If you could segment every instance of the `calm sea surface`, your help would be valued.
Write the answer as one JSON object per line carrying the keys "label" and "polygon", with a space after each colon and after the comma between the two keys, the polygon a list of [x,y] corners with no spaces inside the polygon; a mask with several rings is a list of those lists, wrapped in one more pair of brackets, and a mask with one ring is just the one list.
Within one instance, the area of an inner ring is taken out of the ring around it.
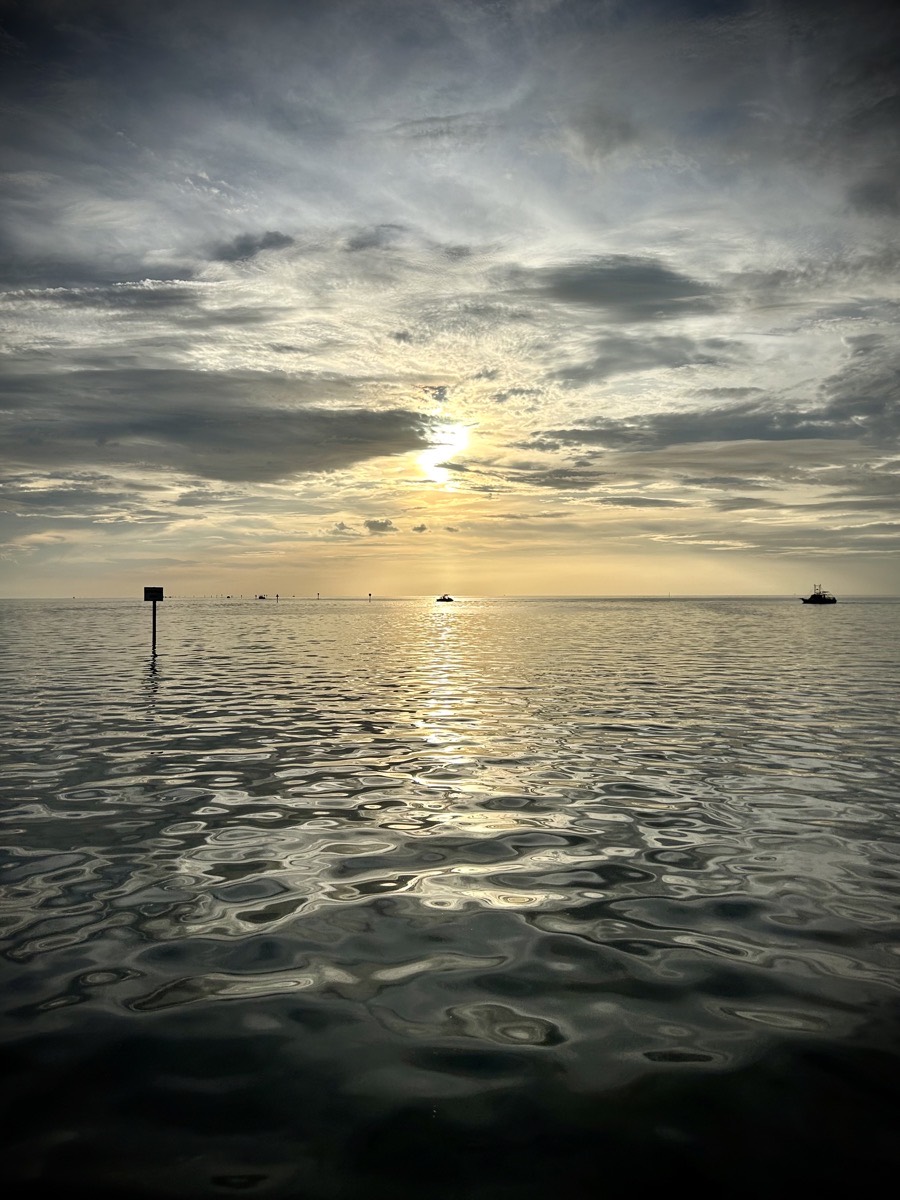
{"label": "calm sea surface", "polygon": [[111,1196],[202,1198],[237,1194],[301,1200],[584,1198],[682,1185],[726,1197],[776,1194],[780,1185],[866,1184],[900,1163],[898,896],[900,892],[900,602],[844,602],[819,610],[792,600],[459,600],[455,601],[166,600],[159,608],[159,655],[150,658],[150,606],[138,601],[0,602],[2,909],[3,1182]]}

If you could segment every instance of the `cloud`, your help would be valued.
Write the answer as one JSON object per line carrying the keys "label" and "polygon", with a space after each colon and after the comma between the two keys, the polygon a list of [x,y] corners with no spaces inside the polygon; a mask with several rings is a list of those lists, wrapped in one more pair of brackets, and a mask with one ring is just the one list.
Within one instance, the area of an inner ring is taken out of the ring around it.
{"label": "cloud", "polygon": [[895,215],[900,213],[900,191],[897,180],[885,178],[869,178],[853,185],[848,190],[848,199],[851,206],[860,213],[872,215]]}
{"label": "cloud", "polygon": [[611,335],[597,340],[594,347],[596,355],[588,360],[559,367],[550,373],[550,378],[559,380],[570,386],[582,386],[619,376],[663,369],[672,370],[689,366],[716,366],[727,360],[718,346],[713,353],[706,345],[686,336],[643,336]]}
{"label": "cloud", "polygon": [[604,478],[600,473],[569,469],[561,467],[547,470],[542,468],[526,475],[521,469],[519,475],[525,477],[530,485],[545,488],[550,488],[567,491],[572,490],[577,491],[588,490],[598,486]]}
{"label": "cloud", "polygon": [[254,258],[265,250],[282,249],[294,245],[294,238],[277,231],[268,231],[259,235],[247,233],[239,235],[228,242],[217,246],[211,255],[214,260],[225,262],[236,262]]}
{"label": "cloud", "polygon": [[723,512],[732,512],[773,509],[780,507],[775,501],[757,497],[735,496],[726,498],[714,500],[713,504],[716,509]]}
{"label": "cloud", "polygon": [[0,425],[7,459],[28,467],[135,467],[179,472],[224,481],[269,481],[346,468],[375,457],[403,454],[430,445],[428,419],[407,409],[370,410],[351,404],[346,407],[324,407],[329,393],[352,393],[352,386],[256,373],[199,373],[173,370],[107,370],[9,378],[0,387],[5,409]]}
{"label": "cloud", "polygon": [[378,535],[386,533],[390,533],[397,532],[397,529],[394,525],[391,519],[365,519],[364,524],[370,534]]}
{"label": "cloud", "polygon": [[[166,330],[173,343],[202,329],[214,329],[218,327],[264,325],[282,315],[280,309],[268,304],[221,303],[214,286],[208,283],[151,279],[133,281],[60,287],[21,289],[7,293],[7,302],[16,306],[20,312],[41,316],[48,320],[53,308],[92,311],[108,315],[111,321],[143,324],[146,330]],[[109,357],[98,350],[97,361],[103,362]]]}
{"label": "cloud", "polygon": [[331,535],[341,537],[357,537],[361,535],[343,521],[334,524],[327,532]]}
{"label": "cloud", "polygon": [[49,487],[44,479],[10,480],[0,486],[0,507],[20,514],[49,513],[68,515],[83,510],[94,512],[134,501],[139,493],[116,490],[111,481],[109,486],[88,486],[75,480]]}
{"label": "cloud", "polygon": [[198,311],[202,298],[201,289],[195,286],[167,281],[146,279],[139,282],[117,283],[101,285],[22,290],[18,295],[20,300],[65,307],[111,310],[124,313],[159,314],[173,313],[183,318]]}
{"label": "cloud", "polygon": [[829,403],[807,408],[789,408],[759,401],[690,411],[640,414],[626,419],[593,418],[582,428],[544,430],[536,444],[596,446],[613,449],[655,450],[678,445],[715,442],[853,440],[864,438],[895,439],[900,428],[900,407],[897,396],[866,391],[860,383],[847,376],[846,383],[852,395],[840,395]]}
{"label": "cloud", "polygon": [[658,260],[624,255],[612,255],[552,266],[533,268],[518,267],[510,271],[505,282],[507,289],[520,296],[599,310],[609,319],[624,322],[643,322],[688,315],[713,313],[718,306],[715,290],[708,284],[674,270]]}
{"label": "cloud", "polygon": [[347,239],[346,249],[351,252],[357,252],[365,250],[387,248],[394,244],[404,231],[402,226],[391,224],[384,224],[359,231]]}
{"label": "cloud", "polygon": [[[541,394],[541,389],[533,387],[511,387],[501,391],[497,392],[493,394],[492,398],[496,403],[501,404],[505,403],[512,398],[539,397]],[[490,378],[494,378],[497,372],[481,372],[478,377]]]}

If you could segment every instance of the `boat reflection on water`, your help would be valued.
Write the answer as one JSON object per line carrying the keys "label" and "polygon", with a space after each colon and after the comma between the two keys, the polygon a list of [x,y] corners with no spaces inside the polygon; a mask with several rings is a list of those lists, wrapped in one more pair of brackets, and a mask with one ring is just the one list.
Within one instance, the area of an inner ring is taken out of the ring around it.
{"label": "boat reflection on water", "polygon": [[812,592],[809,597],[802,597],[801,599],[804,604],[836,604],[836,597],[826,590],[819,584],[815,584]]}

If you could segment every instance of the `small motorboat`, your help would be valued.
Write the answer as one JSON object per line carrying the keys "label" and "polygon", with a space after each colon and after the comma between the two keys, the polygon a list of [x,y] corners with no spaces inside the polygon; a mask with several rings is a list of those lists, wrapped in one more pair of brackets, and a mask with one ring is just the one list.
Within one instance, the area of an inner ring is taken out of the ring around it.
{"label": "small motorboat", "polygon": [[809,597],[801,597],[803,604],[836,604],[836,597],[826,590],[819,584],[815,584],[813,590]]}
{"label": "small motorboat", "polygon": [[453,602],[453,597],[445,593],[440,596],[436,598],[436,602]]}

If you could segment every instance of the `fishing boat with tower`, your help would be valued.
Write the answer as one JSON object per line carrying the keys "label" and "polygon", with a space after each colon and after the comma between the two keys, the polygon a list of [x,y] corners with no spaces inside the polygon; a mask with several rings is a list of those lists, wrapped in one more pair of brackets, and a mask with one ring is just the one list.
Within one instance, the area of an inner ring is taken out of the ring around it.
{"label": "fishing boat with tower", "polygon": [[821,584],[815,584],[812,593],[807,597],[801,597],[802,602],[805,604],[821,605],[826,604],[834,604],[837,602],[835,596],[823,588]]}

